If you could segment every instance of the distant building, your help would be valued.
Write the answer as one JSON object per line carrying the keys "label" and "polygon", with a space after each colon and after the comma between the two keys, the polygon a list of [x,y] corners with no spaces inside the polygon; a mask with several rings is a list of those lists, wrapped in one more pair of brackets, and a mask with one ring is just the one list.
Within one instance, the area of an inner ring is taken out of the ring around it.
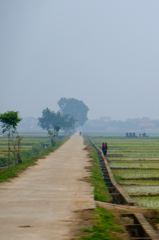
{"label": "distant building", "polygon": [[130,138],[134,137],[138,137],[135,135],[135,132],[131,133],[132,132],[128,133],[127,131],[126,136],[127,137],[132,137]]}

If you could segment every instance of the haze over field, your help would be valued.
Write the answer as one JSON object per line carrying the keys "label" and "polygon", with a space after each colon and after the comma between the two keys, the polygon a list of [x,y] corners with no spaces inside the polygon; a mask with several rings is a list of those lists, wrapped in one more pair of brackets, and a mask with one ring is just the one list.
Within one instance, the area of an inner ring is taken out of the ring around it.
{"label": "haze over field", "polygon": [[151,1],[147,0],[129,1],[124,0],[118,1],[103,0],[99,1],[90,0],[75,1],[29,0],[25,1],[17,0],[0,0],[0,30],[1,34],[0,43],[0,78],[1,84],[0,103],[0,113],[11,110],[20,111],[21,117],[29,116],[40,117],[43,109],[47,107],[55,111],[59,110],[57,102],[61,97],[74,98],[81,100],[89,107],[89,119],[99,118],[101,116],[109,116],[113,119],[120,119],[148,117],[152,119],[159,119],[159,111],[158,107],[159,97],[158,91],[159,87],[159,13],[158,15],[159,4],[158,0]]}

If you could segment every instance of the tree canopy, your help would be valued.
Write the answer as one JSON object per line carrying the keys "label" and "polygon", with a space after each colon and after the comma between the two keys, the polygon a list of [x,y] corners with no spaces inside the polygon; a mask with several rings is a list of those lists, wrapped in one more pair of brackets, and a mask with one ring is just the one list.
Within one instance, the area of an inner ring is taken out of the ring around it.
{"label": "tree canopy", "polygon": [[13,111],[10,111],[6,112],[2,114],[0,114],[0,122],[2,123],[3,133],[7,131],[13,130],[14,131],[15,131],[18,124],[22,119],[18,117],[18,112]]}
{"label": "tree canopy", "polygon": [[78,125],[83,126],[84,124],[88,119],[87,114],[89,110],[90,109],[86,106],[84,102],[73,98],[61,98],[58,102],[58,104],[61,110],[62,114],[66,115],[67,114],[74,117],[78,122]]}
{"label": "tree canopy", "polygon": [[75,120],[74,118],[69,116],[70,115],[63,115],[59,110],[57,113],[53,111],[52,112],[49,108],[45,108],[42,113],[42,117],[40,118],[38,118],[39,124],[40,127],[48,131],[53,130],[55,134],[61,129],[67,130],[68,129],[73,128],[75,124]]}

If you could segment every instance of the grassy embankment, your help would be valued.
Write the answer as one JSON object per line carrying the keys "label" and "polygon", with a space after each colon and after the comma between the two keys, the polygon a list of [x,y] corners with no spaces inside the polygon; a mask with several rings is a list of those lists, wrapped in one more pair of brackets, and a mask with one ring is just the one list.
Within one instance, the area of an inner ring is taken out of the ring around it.
{"label": "grassy embankment", "polygon": [[82,232],[87,235],[81,237],[79,240],[81,239],[88,240],[113,240],[126,239],[124,235],[125,235],[125,231],[123,227],[118,223],[117,218],[115,221],[115,215],[109,211],[104,208],[98,207],[93,211],[94,213],[94,218],[93,216],[94,221],[94,225],[84,229]]}
{"label": "grassy embankment", "polygon": [[[60,146],[66,141],[67,141],[69,137],[67,137],[57,141],[55,148],[49,145],[49,146],[45,148],[45,144],[48,143],[48,139],[43,140],[43,142],[42,143],[40,138],[32,139],[23,139],[22,148],[22,157],[23,163],[16,165],[15,164],[11,165],[9,169],[8,168],[4,168],[0,169],[0,182],[2,182],[7,180],[10,178],[16,177],[18,174],[19,173],[23,171],[28,167],[31,165],[34,165],[38,159],[42,159],[43,158],[51,152],[52,152],[58,148]],[[5,142],[8,139],[1,139],[1,148],[6,149]],[[6,161],[6,157],[1,159],[5,159]],[[7,151],[5,150],[5,151],[3,153]],[[3,146],[4,143],[4,148]]]}
{"label": "grassy embankment", "polygon": [[[82,237],[78,239],[92,240],[96,240],[115,239],[113,240],[122,239],[128,239],[124,237],[126,236],[125,230],[122,224],[119,223],[119,217],[120,216],[116,217],[114,211],[108,210],[104,208],[98,207],[96,209],[92,211],[94,215],[88,218],[87,224],[88,224],[88,228],[83,229],[81,233]],[[92,165],[90,168],[91,175],[88,180],[94,187],[94,196],[95,200],[99,201],[110,202],[112,201],[112,198],[108,191],[103,179],[98,157],[97,152],[90,142],[86,138],[87,150],[89,151],[89,155],[92,159]],[[88,223],[90,220],[90,226]],[[92,224],[92,219],[93,219],[93,223]]]}
{"label": "grassy embankment", "polygon": [[93,147],[89,141],[89,140],[86,139],[87,148],[90,153],[89,152],[89,156],[93,159],[92,162],[92,166],[90,167],[91,175],[89,178],[89,182],[94,186],[94,196],[95,200],[100,201],[107,202],[111,202],[112,200],[112,198],[110,194],[109,193],[108,188],[107,188],[103,179],[102,170],[101,172],[100,164],[96,149]]}

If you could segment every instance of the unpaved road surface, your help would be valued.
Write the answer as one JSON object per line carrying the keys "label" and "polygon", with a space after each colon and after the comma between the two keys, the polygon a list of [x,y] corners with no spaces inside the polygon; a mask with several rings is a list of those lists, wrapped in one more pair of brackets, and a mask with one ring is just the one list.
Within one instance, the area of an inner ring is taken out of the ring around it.
{"label": "unpaved road surface", "polygon": [[88,152],[84,149],[83,138],[75,134],[64,144],[54,152],[49,155],[44,159],[38,160],[37,165],[30,167],[22,173],[18,177],[11,180],[11,182],[5,182],[0,184],[0,240],[60,240],[71,239],[71,223],[75,215],[74,211],[78,210],[94,208],[95,204],[93,196],[93,189],[90,184],[81,180],[85,177],[89,175],[85,167],[90,165],[88,155],[87,157]]}

